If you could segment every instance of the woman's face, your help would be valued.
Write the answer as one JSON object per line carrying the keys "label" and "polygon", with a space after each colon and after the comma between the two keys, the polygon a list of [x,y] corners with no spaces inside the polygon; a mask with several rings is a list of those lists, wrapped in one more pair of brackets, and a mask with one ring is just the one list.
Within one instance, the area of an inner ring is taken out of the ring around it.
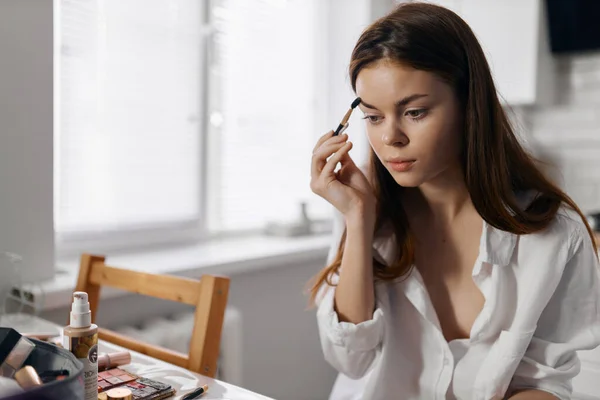
{"label": "woman's face", "polygon": [[441,177],[452,169],[460,168],[459,156],[462,138],[462,120],[460,106],[452,87],[431,73],[387,61],[381,61],[360,71],[357,77],[356,86],[357,95],[362,99],[360,106],[367,122],[367,132],[370,145],[380,160],[398,184],[405,187],[416,187]]}

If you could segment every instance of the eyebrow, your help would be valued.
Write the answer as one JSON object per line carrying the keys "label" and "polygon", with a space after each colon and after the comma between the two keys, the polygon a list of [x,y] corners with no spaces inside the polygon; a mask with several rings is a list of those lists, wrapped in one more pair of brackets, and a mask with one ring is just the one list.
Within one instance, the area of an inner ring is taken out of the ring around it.
{"label": "eyebrow", "polygon": [[[414,95],[407,96],[400,100],[395,103],[395,107],[398,108],[402,107],[417,99],[429,96],[426,94],[412,94]],[[361,100],[360,104],[366,107],[371,109],[378,110],[377,108]]]}

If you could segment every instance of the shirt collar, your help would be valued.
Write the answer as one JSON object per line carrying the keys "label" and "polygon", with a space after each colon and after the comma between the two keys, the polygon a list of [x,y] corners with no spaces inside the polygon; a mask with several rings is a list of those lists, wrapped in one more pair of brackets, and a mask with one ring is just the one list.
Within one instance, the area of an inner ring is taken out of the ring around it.
{"label": "shirt collar", "polygon": [[[494,265],[504,266],[509,265],[512,258],[517,241],[518,235],[513,233],[498,229],[490,225],[484,220],[484,224],[480,246],[480,258],[484,261]],[[521,210],[525,210],[535,199],[539,193],[533,190],[517,192],[516,196],[517,204]],[[514,210],[509,210],[513,217],[515,214]]]}
{"label": "shirt collar", "polygon": [[492,265],[505,266],[509,265],[513,255],[517,240],[517,235],[510,232],[500,230],[492,226],[484,220],[483,223],[482,235],[480,241],[480,252],[479,256],[480,260],[488,263]]}

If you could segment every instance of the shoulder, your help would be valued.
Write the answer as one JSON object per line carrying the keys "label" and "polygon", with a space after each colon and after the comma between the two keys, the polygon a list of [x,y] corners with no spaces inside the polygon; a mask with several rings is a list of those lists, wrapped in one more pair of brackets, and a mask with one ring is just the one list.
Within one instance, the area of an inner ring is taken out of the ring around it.
{"label": "shoulder", "polygon": [[580,247],[583,241],[591,241],[587,227],[581,215],[576,211],[565,205],[562,205],[559,209],[549,227],[551,232],[559,238],[568,248],[568,255],[570,259],[576,250]]}
{"label": "shoulder", "polygon": [[[535,277],[529,274],[537,274],[536,279],[547,280],[546,287],[551,287],[561,279],[567,265],[583,262],[593,265],[595,256],[595,250],[583,219],[578,213],[567,206],[562,206],[545,229],[534,233],[519,236],[514,259],[519,271],[529,279]],[[545,266],[541,270],[539,266]],[[576,257],[577,253],[581,255]]]}
{"label": "shoulder", "polygon": [[[573,309],[577,309],[579,302],[594,304],[598,301],[598,266],[595,252],[583,218],[575,211],[566,206],[562,206],[545,229],[534,233],[519,236],[510,268],[506,269],[507,285],[518,300],[518,307],[524,315],[529,315],[529,321],[537,321],[545,308],[555,299],[553,304],[549,309],[554,310],[554,315],[548,318],[557,318],[558,310],[564,310],[567,300],[574,304]],[[556,326],[545,320],[540,325]]]}
{"label": "shoulder", "polygon": [[[520,244],[539,246],[552,246],[553,249],[567,252],[571,256],[582,240],[590,239],[587,228],[582,216],[576,211],[563,203],[557,212],[546,228],[534,233],[520,236]],[[524,206],[535,197],[530,191],[520,195],[520,200]]]}

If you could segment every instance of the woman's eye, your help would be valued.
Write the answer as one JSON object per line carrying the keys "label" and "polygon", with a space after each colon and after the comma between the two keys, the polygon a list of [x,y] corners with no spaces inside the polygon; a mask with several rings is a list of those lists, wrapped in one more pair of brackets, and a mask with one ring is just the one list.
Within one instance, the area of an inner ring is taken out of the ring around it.
{"label": "woman's eye", "polygon": [[413,110],[410,110],[406,111],[405,115],[406,115],[412,119],[414,120],[418,120],[424,117],[427,111],[428,110],[422,109],[417,109]]}
{"label": "woman's eye", "polygon": [[365,118],[368,122],[372,124],[376,124],[380,122],[381,121],[381,117],[378,116],[368,115],[363,118],[364,120]]}

